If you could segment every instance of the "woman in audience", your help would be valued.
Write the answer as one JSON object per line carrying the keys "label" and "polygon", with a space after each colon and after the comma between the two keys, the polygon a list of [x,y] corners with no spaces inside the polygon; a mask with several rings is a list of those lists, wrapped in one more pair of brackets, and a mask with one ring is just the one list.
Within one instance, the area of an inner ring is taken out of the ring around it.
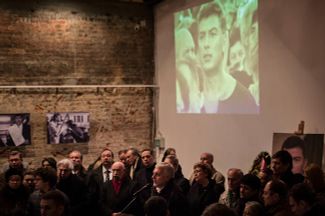
{"label": "woman in audience", "polygon": [[0,191],[0,215],[3,216],[22,216],[26,215],[26,208],[28,196],[29,194],[26,188],[22,185],[23,176],[22,172],[20,170],[13,168],[9,168],[5,173],[5,177],[6,183],[4,187]]}
{"label": "woman in audience", "polygon": [[253,164],[249,173],[256,175],[258,175],[259,172],[268,169],[270,169],[271,159],[271,157],[268,152],[263,151],[259,153],[255,159],[254,158]]}
{"label": "woman in audience", "polygon": [[176,150],[173,148],[167,148],[164,153],[162,158],[162,162],[164,162],[166,157],[169,155],[175,155],[173,156],[177,157],[176,154]]}
{"label": "woman in audience", "polygon": [[44,158],[41,163],[41,164],[43,168],[50,167],[54,169],[55,171],[57,168],[57,163],[55,159],[51,157],[46,157],[48,158]]}
{"label": "woman in audience", "polygon": [[188,194],[188,198],[190,209],[191,216],[200,216],[206,207],[213,203],[218,201],[221,194],[224,190],[224,188],[211,179],[212,173],[212,169],[210,165],[202,163],[198,163],[193,166],[194,172],[194,179],[195,181],[191,187]]}

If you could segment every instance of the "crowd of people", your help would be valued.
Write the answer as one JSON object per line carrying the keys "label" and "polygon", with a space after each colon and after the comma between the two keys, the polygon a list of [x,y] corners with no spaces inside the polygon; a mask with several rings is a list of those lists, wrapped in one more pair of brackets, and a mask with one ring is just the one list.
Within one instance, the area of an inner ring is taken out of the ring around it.
{"label": "crowd of people", "polygon": [[[261,152],[254,161],[251,170],[245,174],[240,168],[229,168],[225,176],[213,166],[214,157],[212,153],[204,152],[193,166],[193,171],[189,178],[184,177],[175,149],[169,148],[165,152],[160,163],[156,161],[154,152],[151,148],[138,151],[135,147],[119,151],[117,159],[109,148],[104,148],[100,153],[98,158],[86,169],[83,164],[83,154],[77,150],[72,150],[65,158],[58,161],[51,157],[44,158],[37,169],[30,170],[24,162],[22,153],[18,151],[11,151],[8,157],[8,166],[4,166],[3,172],[0,176],[0,216],[7,216],[97,216],[121,216],[125,215],[170,216],[220,216],[279,216],[283,215],[312,216],[325,215],[325,186],[323,170],[316,164],[305,164],[303,168],[303,175],[299,172],[293,173],[293,158],[289,152],[287,143],[284,149],[277,152],[271,156],[266,152]],[[299,140],[295,138],[287,138],[290,142]]]}

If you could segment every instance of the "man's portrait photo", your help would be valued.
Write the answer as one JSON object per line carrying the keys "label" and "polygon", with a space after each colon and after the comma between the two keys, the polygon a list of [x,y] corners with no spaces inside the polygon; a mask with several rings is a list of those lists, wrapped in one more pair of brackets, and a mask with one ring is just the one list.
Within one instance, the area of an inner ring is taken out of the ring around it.
{"label": "man's portrait photo", "polygon": [[307,134],[299,135],[287,133],[274,133],[273,138],[273,154],[279,150],[285,150],[289,152],[292,157],[293,165],[292,172],[304,175],[304,168],[308,165],[306,164],[315,163],[320,166],[322,166],[323,156],[323,150],[324,134]]}

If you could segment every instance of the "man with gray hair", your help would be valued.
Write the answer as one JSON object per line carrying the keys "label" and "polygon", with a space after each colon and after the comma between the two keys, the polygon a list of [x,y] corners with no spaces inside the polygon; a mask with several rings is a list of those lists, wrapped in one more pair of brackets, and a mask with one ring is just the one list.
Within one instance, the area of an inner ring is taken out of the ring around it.
{"label": "man with gray hair", "polygon": [[86,185],[77,175],[72,174],[72,171],[74,167],[72,162],[71,160],[66,158],[61,160],[57,163],[57,175],[58,179],[57,188],[58,189],[66,194],[70,201],[71,209],[71,214],[72,216],[77,215],[79,216],[88,215],[86,207],[88,204],[88,193]]}
{"label": "man with gray hair", "polygon": [[154,168],[152,179],[153,179],[153,183],[152,196],[160,196],[167,200],[168,207],[171,216],[189,215],[188,209],[188,203],[186,198],[183,194],[178,186],[174,182],[174,168],[169,164],[165,162],[156,165],[155,170]]}

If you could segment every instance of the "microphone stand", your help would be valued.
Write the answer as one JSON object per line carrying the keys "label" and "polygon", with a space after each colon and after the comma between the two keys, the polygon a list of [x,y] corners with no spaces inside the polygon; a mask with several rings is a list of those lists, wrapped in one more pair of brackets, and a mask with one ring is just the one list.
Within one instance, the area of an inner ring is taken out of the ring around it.
{"label": "microphone stand", "polygon": [[126,210],[136,201],[137,197],[138,194],[147,188],[152,184],[148,183],[145,185],[135,192],[134,192],[132,196],[133,196],[132,200],[122,209],[120,213],[125,213]]}

